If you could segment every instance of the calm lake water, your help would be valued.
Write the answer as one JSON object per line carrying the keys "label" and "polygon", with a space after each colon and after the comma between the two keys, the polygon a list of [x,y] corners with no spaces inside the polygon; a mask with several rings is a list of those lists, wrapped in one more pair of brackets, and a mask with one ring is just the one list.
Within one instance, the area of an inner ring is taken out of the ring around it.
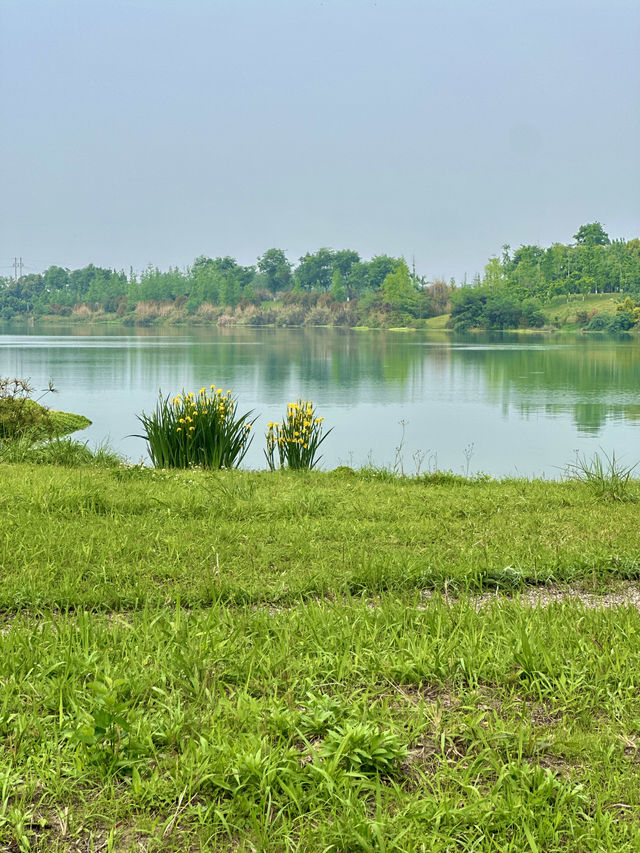
{"label": "calm lake water", "polygon": [[159,389],[168,394],[215,384],[238,395],[240,411],[254,409],[260,416],[244,467],[264,468],[263,436],[267,421],[281,419],[286,403],[299,396],[312,399],[333,431],[324,444],[322,467],[402,464],[406,473],[437,468],[493,474],[558,477],[577,451],[590,455],[601,449],[630,464],[640,460],[640,342],[587,336],[565,337],[507,333],[453,338],[446,333],[367,332],[325,329],[144,329],[72,325],[53,328],[0,323],[0,375],[30,377],[36,386],[45,387],[50,376],[60,392],[44,399],[52,407],[84,414],[94,422],[90,429],[78,435],[94,445],[108,438],[113,448],[136,462],[146,455],[144,440],[132,436],[141,430],[135,414],[155,407]]}

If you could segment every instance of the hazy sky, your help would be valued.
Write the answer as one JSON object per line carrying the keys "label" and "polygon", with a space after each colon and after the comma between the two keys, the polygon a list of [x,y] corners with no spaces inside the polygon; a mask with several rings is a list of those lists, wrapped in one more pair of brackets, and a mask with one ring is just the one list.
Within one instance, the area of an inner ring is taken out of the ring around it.
{"label": "hazy sky", "polygon": [[613,238],[640,236],[640,3],[636,0],[441,0],[122,0],[0,0],[0,99],[1,155],[0,274],[9,274],[13,256],[22,256],[28,272],[56,264],[73,268],[90,262],[116,268],[186,265],[199,255],[231,255],[248,264],[269,247],[283,247],[292,260],[321,246],[356,249],[365,257],[384,252],[416,259],[417,271],[429,276],[472,276],[504,244],[567,242],[581,224],[599,219]]}

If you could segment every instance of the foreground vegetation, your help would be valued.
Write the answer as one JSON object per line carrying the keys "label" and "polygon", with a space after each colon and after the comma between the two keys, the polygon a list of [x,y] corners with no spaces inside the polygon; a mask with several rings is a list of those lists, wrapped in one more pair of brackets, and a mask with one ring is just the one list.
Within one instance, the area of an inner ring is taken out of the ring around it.
{"label": "foreground vegetation", "polygon": [[587,609],[577,601],[532,608],[516,596],[529,585],[561,581],[597,594],[640,575],[640,559],[635,532],[640,483],[627,479],[615,494],[591,483],[469,479],[441,473],[408,479],[379,470],[320,472],[166,471],[125,466],[105,455],[87,465],[1,464],[2,564],[0,649],[2,757],[1,761],[0,844],[11,850],[390,850],[583,851],[635,849],[640,845],[638,670],[640,616],[635,608]]}

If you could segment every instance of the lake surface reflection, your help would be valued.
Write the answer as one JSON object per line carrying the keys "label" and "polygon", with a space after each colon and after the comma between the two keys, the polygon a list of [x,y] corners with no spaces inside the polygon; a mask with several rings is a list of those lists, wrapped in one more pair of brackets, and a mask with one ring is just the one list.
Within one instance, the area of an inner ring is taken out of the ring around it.
{"label": "lake surface reflection", "polygon": [[508,333],[453,337],[441,332],[373,332],[326,329],[157,329],[68,325],[54,328],[0,323],[0,375],[28,377],[40,388],[52,377],[60,394],[47,400],[51,406],[88,415],[94,426],[80,435],[94,445],[107,437],[115,449],[136,461],[146,454],[135,413],[155,407],[159,388],[167,394],[214,383],[237,394],[241,411],[254,409],[260,416],[245,467],[265,467],[262,436],[268,421],[280,419],[286,403],[299,396],[311,398],[334,431],[325,443],[321,467],[402,464],[408,473],[435,467],[498,475],[558,476],[578,450],[589,455],[601,448],[630,464],[640,459],[640,342],[587,336],[566,337]]}

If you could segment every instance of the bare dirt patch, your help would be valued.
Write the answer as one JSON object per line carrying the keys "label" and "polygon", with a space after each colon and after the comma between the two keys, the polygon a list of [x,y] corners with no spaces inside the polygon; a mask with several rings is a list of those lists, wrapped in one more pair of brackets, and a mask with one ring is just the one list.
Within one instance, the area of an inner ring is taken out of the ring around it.
{"label": "bare dirt patch", "polygon": [[[601,609],[627,606],[640,609],[640,583],[628,581],[617,584],[615,588],[600,592],[589,591],[583,583],[577,585],[555,584],[532,587],[512,594],[497,590],[469,597],[469,601],[478,611],[495,601],[515,601],[530,607],[547,607],[553,604],[578,602],[588,609]],[[452,605],[458,603],[462,598],[444,593],[442,597],[445,602]],[[430,599],[439,594],[432,590],[423,590],[423,598]]]}

